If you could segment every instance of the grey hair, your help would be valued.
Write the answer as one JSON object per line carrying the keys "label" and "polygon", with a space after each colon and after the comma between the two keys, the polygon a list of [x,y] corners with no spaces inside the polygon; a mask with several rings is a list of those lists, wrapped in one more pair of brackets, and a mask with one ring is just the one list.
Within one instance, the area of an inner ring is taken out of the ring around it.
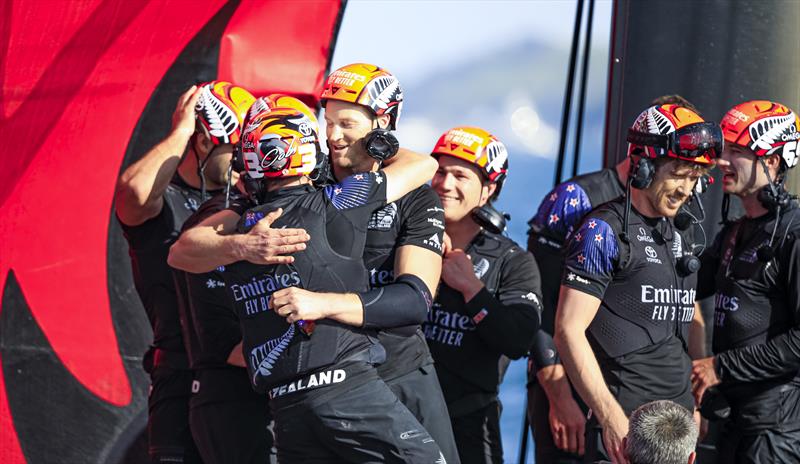
{"label": "grey hair", "polygon": [[698,430],[691,413],[683,407],[671,401],[660,400],[644,404],[634,411],[629,420],[629,429],[625,450],[629,460],[633,464],[686,464],[691,454],[695,449],[698,436]]}

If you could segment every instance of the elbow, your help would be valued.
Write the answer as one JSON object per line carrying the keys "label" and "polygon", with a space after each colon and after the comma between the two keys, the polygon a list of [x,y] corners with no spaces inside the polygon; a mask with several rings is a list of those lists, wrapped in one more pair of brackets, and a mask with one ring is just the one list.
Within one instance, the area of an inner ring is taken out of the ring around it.
{"label": "elbow", "polygon": [[143,208],[148,197],[147,192],[136,183],[134,179],[124,174],[118,180],[115,191],[115,200],[118,205],[123,205],[134,208]]}
{"label": "elbow", "polygon": [[178,241],[170,247],[167,260],[168,265],[173,268],[181,270],[188,271],[184,266],[184,264],[181,259],[182,258],[180,249],[181,247]]}

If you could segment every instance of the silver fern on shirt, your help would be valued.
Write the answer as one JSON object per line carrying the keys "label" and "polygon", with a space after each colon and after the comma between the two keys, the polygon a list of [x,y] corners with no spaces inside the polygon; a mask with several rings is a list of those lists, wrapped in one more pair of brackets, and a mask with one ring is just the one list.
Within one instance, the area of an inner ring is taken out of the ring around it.
{"label": "silver fern on shirt", "polygon": [[282,336],[268,341],[252,350],[250,356],[250,362],[254,372],[253,379],[254,384],[259,376],[264,377],[271,375],[271,370],[274,366],[274,364],[288,346],[295,333],[294,324],[291,324],[288,329]]}

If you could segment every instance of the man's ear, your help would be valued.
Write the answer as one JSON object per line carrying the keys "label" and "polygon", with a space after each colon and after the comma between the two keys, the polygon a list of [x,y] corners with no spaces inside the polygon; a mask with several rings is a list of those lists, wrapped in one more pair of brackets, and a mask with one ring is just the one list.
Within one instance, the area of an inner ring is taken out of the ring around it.
{"label": "man's ear", "polygon": [[687,464],[694,464],[696,458],[696,454],[693,450],[689,456]]}
{"label": "man's ear", "polygon": [[479,206],[482,206],[486,204],[492,196],[495,191],[496,191],[497,185],[496,183],[487,183],[482,186],[481,191],[481,196]]}
{"label": "man's ear", "polygon": [[770,172],[770,175],[774,180],[780,171],[781,163],[781,155],[775,154],[766,157],[765,162]]}
{"label": "man's ear", "polygon": [[623,454],[626,459],[630,459],[629,458],[627,450],[627,436],[625,437],[623,437],[622,442],[622,446],[621,446]]}
{"label": "man's ear", "polygon": [[383,129],[387,129],[391,120],[390,116],[386,114],[384,114],[377,116],[378,126],[378,127]]}

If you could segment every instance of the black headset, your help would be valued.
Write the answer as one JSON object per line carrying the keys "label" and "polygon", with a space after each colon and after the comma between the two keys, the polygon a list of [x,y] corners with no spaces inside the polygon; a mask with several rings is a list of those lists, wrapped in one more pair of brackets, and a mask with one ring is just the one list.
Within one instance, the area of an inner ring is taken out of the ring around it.
{"label": "black headset", "polygon": [[381,163],[395,156],[399,148],[399,142],[389,129],[377,128],[372,130],[362,139],[363,147],[369,156]]}
{"label": "black headset", "polygon": [[506,229],[507,223],[511,218],[508,213],[498,211],[491,204],[487,203],[482,206],[473,208],[471,212],[471,217],[474,222],[484,229],[495,234],[502,234]]}
{"label": "black headset", "polygon": [[[784,184],[784,178],[779,176],[777,180],[773,180],[770,174],[763,157],[759,157],[758,160],[762,167],[769,183],[758,192],[758,199],[763,206],[769,211],[775,213],[775,220],[771,234],[768,243],[761,246],[757,249],[756,255],[760,262],[770,262],[775,256],[774,242],[781,216],[782,210],[786,209],[791,203],[794,198],[790,193],[786,191]],[[787,227],[783,240],[785,240],[789,228]]]}
{"label": "black headset", "polygon": [[629,176],[630,186],[639,189],[644,189],[648,188],[654,179],[656,170],[655,163],[649,158],[641,154],[636,161],[632,159],[633,162],[630,167]]}

